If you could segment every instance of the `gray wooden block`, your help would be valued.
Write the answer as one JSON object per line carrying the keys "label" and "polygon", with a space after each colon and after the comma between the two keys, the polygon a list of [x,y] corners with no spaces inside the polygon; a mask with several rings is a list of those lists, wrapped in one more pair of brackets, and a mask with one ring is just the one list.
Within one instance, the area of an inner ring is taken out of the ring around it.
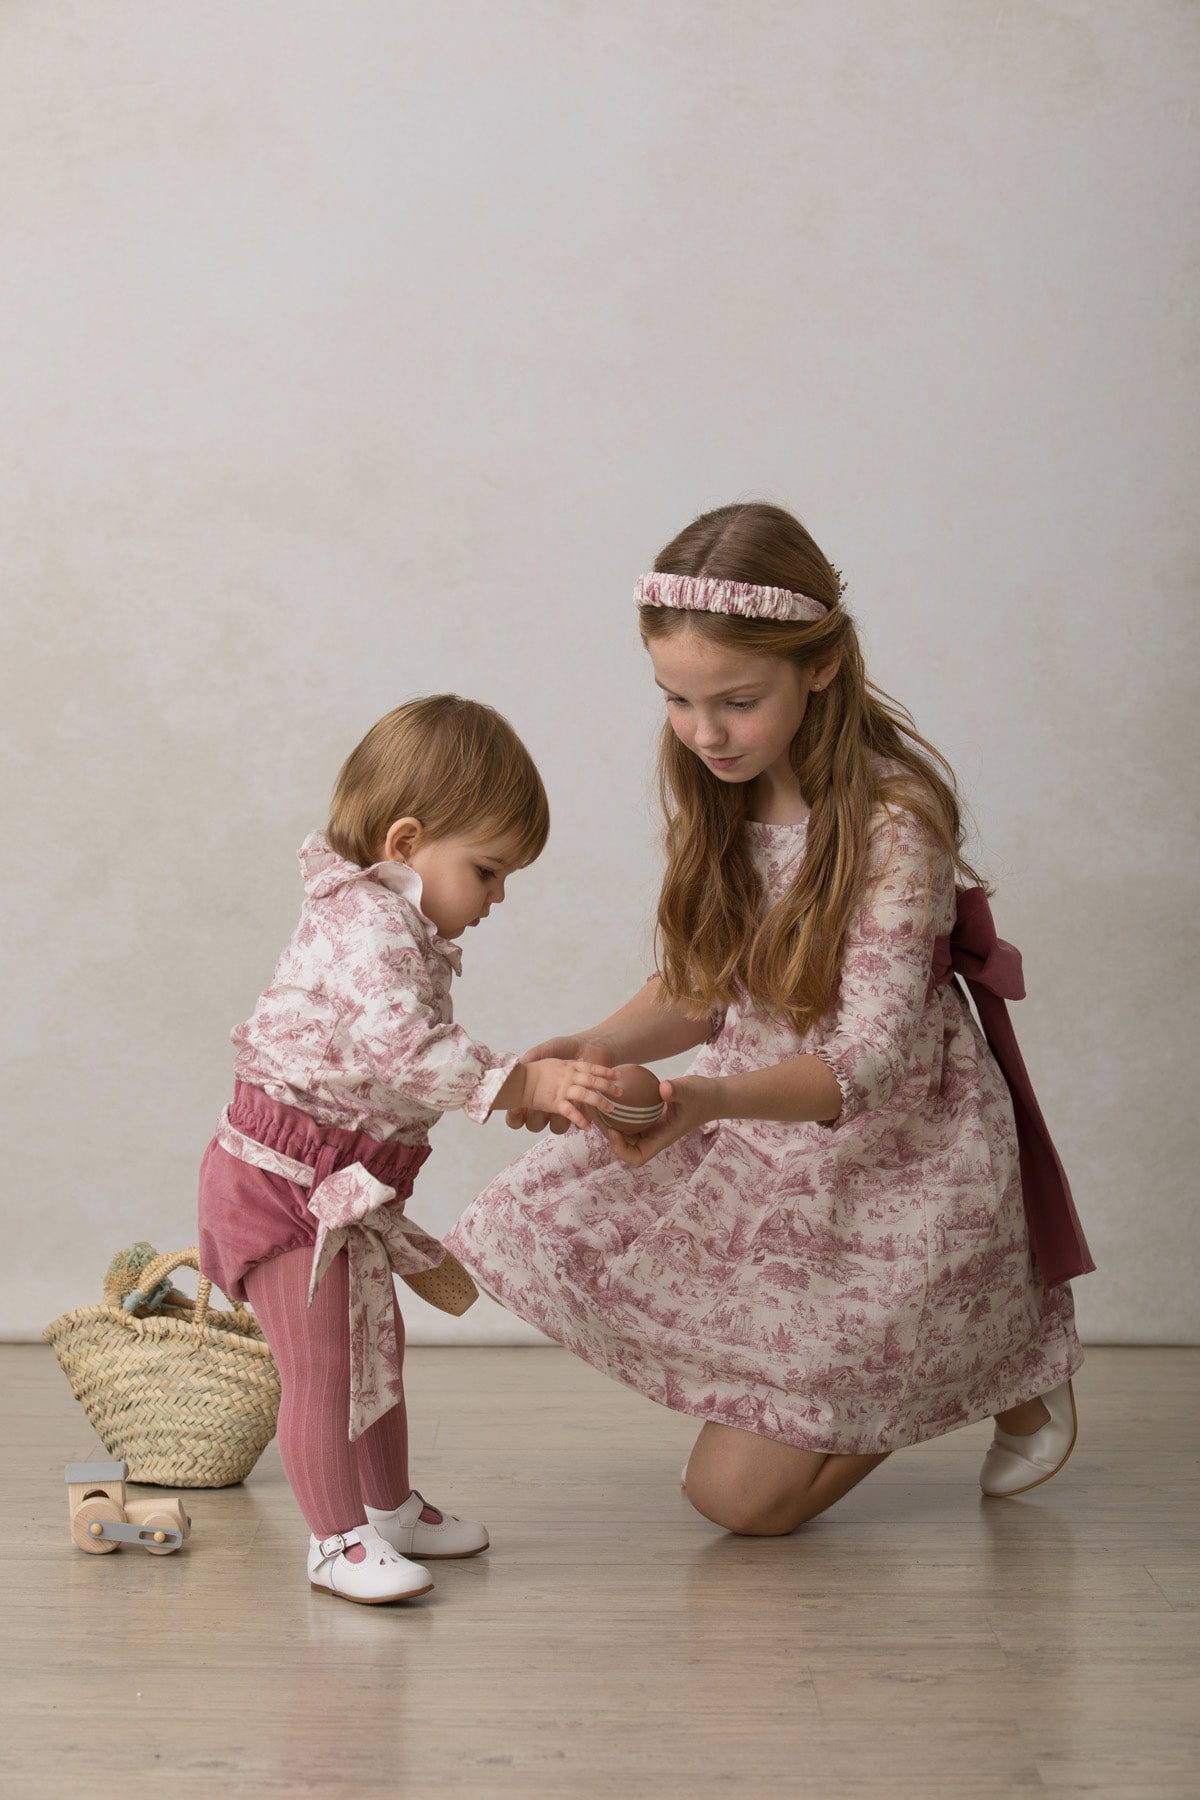
{"label": "gray wooden block", "polygon": [[69,1484],[77,1484],[113,1482],[124,1482],[128,1477],[128,1462],[114,1462],[70,1463],[65,1466],[64,1481]]}

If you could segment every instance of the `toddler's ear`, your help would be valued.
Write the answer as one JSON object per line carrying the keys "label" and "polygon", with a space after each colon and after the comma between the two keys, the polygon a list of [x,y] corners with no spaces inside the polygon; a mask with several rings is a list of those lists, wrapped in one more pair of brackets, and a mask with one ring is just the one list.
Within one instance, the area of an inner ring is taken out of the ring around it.
{"label": "toddler's ear", "polygon": [[422,827],[416,817],[406,816],[395,821],[390,825],[386,834],[381,859],[407,863],[424,835]]}

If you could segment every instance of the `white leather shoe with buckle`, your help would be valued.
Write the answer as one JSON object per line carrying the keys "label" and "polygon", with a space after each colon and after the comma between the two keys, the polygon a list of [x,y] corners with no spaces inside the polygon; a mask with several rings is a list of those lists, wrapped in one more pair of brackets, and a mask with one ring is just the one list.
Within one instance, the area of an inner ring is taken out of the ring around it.
{"label": "white leather shoe with buckle", "polygon": [[1013,1497],[1044,1483],[1060,1471],[1071,1454],[1076,1441],[1078,1424],[1072,1385],[1069,1381],[1041,1398],[1050,1413],[1049,1422],[1030,1435],[1019,1436],[1004,1432],[998,1426],[981,1468],[980,1482],[983,1493],[989,1497]]}
{"label": "white leather shoe with buckle", "polygon": [[[334,1535],[323,1540],[311,1537],[308,1558],[308,1571],[312,1589],[362,1604],[382,1604],[411,1599],[432,1589],[433,1582],[427,1569],[397,1553],[369,1522],[347,1533]],[[344,1552],[356,1544],[361,1544],[367,1553],[361,1561],[351,1561]]]}
{"label": "white leather shoe with buckle", "polygon": [[[369,1522],[395,1550],[405,1556],[418,1556],[432,1560],[467,1558],[478,1554],[489,1547],[489,1538],[486,1528],[480,1523],[462,1519],[431,1506],[415,1488],[401,1507],[388,1511],[366,1507]],[[428,1507],[441,1515],[437,1523],[423,1520],[420,1514]]]}

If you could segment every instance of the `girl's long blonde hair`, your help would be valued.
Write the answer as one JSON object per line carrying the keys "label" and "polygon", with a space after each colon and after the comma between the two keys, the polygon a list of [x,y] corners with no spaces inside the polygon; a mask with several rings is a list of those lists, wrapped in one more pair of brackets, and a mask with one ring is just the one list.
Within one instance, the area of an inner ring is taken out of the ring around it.
{"label": "girl's long blonde hair", "polygon": [[868,680],[854,623],[840,602],[841,578],[801,524],[780,507],[750,502],[722,508],[698,517],[656,558],[655,571],[789,589],[820,600],[830,609],[821,620],[789,622],[653,607],[639,608],[644,643],[690,629],[726,649],[785,658],[802,671],[840,650],[840,666],[830,685],[810,694],[802,723],[791,745],[791,764],[811,810],[803,866],[789,891],[767,910],[744,830],[747,785],[723,783],[664,725],[659,756],[660,789],[666,818],[667,867],[658,908],[657,937],[664,996],[702,1011],[743,998],[788,1023],[801,1037],[826,1015],[835,998],[848,932],[866,880],[869,829],[880,804],[899,804],[921,819],[963,879],[980,880],[962,854],[963,822],[953,772],[937,751],[919,735],[908,713]]}

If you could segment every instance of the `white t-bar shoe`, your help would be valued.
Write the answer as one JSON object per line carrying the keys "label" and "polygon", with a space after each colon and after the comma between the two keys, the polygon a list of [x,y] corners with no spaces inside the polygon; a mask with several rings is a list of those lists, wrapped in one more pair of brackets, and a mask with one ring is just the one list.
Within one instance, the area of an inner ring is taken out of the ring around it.
{"label": "white t-bar shoe", "polygon": [[[399,1508],[387,1511],[366,1507],[368,1520],[393,1549],[404,1555],[440,1560],[472,1557],[487,1549],[490,1541],[486,1528],[479,1522],[461,1519],[432,1505],[415,1489]],[[420,1514],[427,1506],[441,1515],[438,1522],[423,1521]]]}
{"label": "white t-bar shoe", "polygon": [[[361,1604],[384,1604],[412,1599],[431,1590],[434,1584],[427,1569],[397,1553],[369,1522],[347,1533],[334,1535],[322,1540],[311,1537],[307,1564],[310,1583],[315,1591],[328,1593]],[[367,1554],[359,1561],[351,1561],[344,1552],[356,1544],[362,1545]]]}

